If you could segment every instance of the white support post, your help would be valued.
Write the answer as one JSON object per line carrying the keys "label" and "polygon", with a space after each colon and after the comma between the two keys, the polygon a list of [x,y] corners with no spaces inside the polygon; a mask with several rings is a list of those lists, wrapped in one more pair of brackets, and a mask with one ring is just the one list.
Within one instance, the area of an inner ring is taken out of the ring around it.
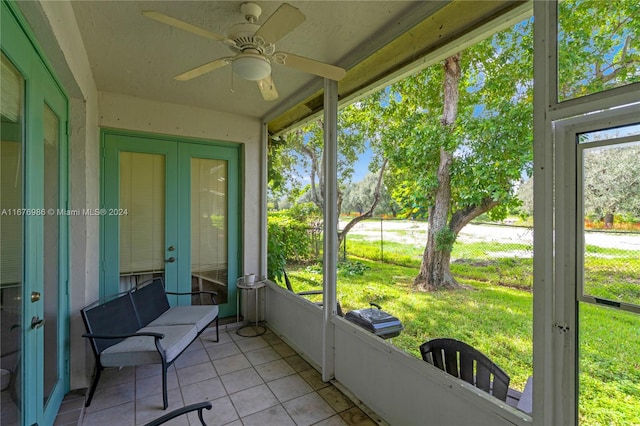
{"label": "white support post", "polygon": [[260,184],[261,188],[260,195],[260,226],[259,230],[260,240],[260,249],[259,270],[261,276],[267,276],[267,243],[268,235],[267,216],[268,212],[267,205],[268,166],[268,124],[263,122],[260,143]]}
{"label": "white support post", "polygon": [[325,382],[331,380],[334,376],[335,371],[334,350],[334,327],[331,320],[336,314],[336,294],[338,246],[337,232],[338,226],[337,195],[337,113],[338,107],[337,82],[325,78],[324,91],[324,172],[325,179],[324,196],[324,236],[323,269],[324,282],[323,291],[323,341],[322,364],[322,378]]}
{"label": "white support post", "polygon": [[554,262],[553,238],[554,232],[553,209],[553,141],[548,116],[549,105],[556,102],[552,97],[555,92],[554,69],[556,59],[551,57],[555,48],[555,40],[549,40],[556,33],[552,27],[555,23],[555,14],[551,12],[552,2],[555,7],[555,1],[549,2],[536,1],[534,5],[534,168],[534,275],[533,290],[534,294],[533,319],[533,381],[533,420],[536,425],[554,424],[554,358],[553,350]]}

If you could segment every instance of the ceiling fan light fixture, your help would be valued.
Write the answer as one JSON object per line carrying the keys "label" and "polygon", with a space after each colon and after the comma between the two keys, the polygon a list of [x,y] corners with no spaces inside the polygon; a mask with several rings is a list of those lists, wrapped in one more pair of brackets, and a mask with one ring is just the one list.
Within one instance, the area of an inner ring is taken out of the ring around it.
{"label": "ceiling fan light fixture", "polygon": [[232,67],[234,73],[245,80],[256,81],[262,80],[270,75],[271,71],[271,65],[268,59],[256,54],[245,53],[239,55],[233,60]]}

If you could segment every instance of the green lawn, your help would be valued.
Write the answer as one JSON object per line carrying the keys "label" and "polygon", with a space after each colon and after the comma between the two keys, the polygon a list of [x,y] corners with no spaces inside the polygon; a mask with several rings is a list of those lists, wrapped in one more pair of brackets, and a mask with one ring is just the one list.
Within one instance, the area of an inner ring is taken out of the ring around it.
{"label": "green lawn", "polygon": [[[478,252],[474,246],[456,243],[454,253],[459,260],[452,264],[452,271],[462,284],[469,286],[472,290],[425,293],[414,291],[411,285],[419,267],[421,248],[394,243],[385,243],[384,252],[387,264],[365,258],[379,259],[379,244],[366,242],[350,235],[348,251],[362,257],[351,256],[348,264],[338,272],[338,298],[345,312],[366,307],[369,301],[375,302],[401,319],[405,327],[401,335],[393,340],[394,345],[419,358],[419,344],[436,337],[450,337],[462,340],[479,349],[497,363],[511,376],[511,387],[522,390],[527,379],[532,373],[532,260],[517,258],[461,258],[460,253]],[[581,424],[598,425],[617,425],[640,424],[640,316],[609,308],[580,303],[580,382],[580,410]],[[322,281],[321,269],[317,267],[290,266],[290,276],[297,291],[320,289]],[[602,263],[595,262],[591,277],[604,277],[599,282],[606,288],[606,274],[602,272]],[[627,270],[640,270],[640,258],[632,256],[624,258]],[[633,293],[634,288],[627,287],[625,294]]]}

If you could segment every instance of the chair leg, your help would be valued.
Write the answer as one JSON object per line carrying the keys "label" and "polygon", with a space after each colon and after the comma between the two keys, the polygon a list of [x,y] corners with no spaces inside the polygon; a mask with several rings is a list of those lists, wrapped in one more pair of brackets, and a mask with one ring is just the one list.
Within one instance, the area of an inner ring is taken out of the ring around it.
{"label": "chair leg", "polygon": [[90,404],[94,395],[94,393],[97,387],[97,384],[99,380],[101,374],[102,368],[100,365],[96,365],[96,373],[93,380],[88,397],[88,398],[85,404],[85,407],[89,407]]}

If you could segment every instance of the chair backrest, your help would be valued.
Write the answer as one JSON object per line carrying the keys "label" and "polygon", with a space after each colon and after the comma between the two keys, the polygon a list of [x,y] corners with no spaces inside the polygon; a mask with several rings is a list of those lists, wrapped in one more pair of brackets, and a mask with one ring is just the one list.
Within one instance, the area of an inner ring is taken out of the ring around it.
{"label": "chair backrest", "polygon": [[131,290],[131,296],[141,322],[142,327],[146,326],[152,321],[168,310],[170,307],[165,291],[162,277],[157,277],[138,284],[135,288]]}
{"label": "chair backrest", "polygon": [[[303,296],[323,294],[323,290],[305,291],[296,293],[293,289],[291,282],[286,272],[287,271],[283,271],[286,286],[289,291],[298,295],[299,296]],[[336,310],[338,316],[343,317],[344,315],[343,311],[339,302],[337,300]],[[322,302],[316,302],[315,304],[322,307]]]}
{"label": "chair backrest", "polygon": [[[92,334],[103,335],[122,335],[135,333],[141,327],[140,322],[131,298],[128,291],[104,303],[96,302],[82,309],[81,313],[87,332]],[[124,340],[122,339],[90,339],[92,348],[97,356],[105,349]]]}
{"label": "chair backrest", "polygon": [[283,275],[284,275],[285,282],[287,289],[293,293],[294,291],[292,287],[291,281],[290,280],[286,272],[287,271],[283,271]]}
{"label": "chair backrest", "polygon": [[510,381],[510,377],[498,366],[482,353],[468,344],[454,339],[440,338],[423,343],[420,347],[423,360],[450,374],[471,384],[501,400],[506,401]]}

